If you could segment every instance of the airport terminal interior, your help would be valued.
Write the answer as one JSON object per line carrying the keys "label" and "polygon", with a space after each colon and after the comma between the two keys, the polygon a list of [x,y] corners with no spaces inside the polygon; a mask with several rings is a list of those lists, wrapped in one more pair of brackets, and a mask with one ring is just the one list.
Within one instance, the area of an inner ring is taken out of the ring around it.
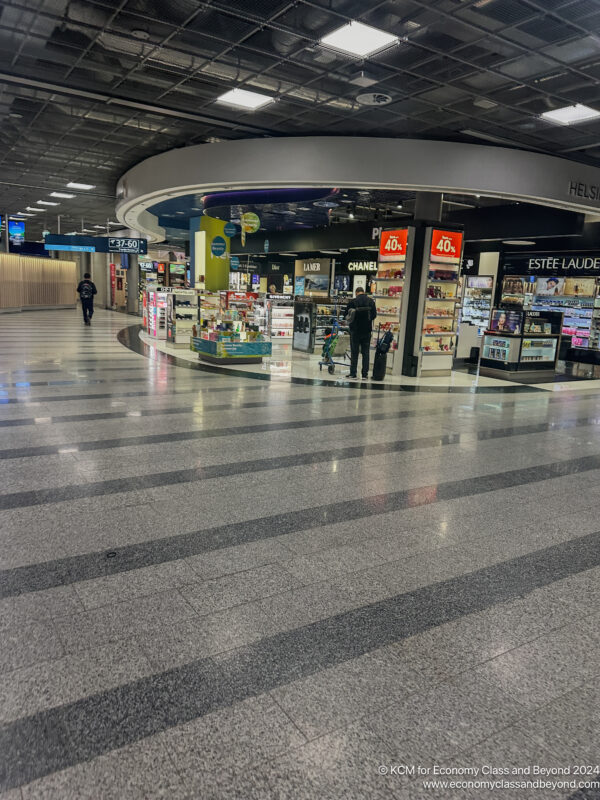
{"label": "airport terminal interior", "polygon": [[150,0],[3,0],[0,17],[0,800],[600,800],[600,3],[595,0],[175,0],[170,4]]}

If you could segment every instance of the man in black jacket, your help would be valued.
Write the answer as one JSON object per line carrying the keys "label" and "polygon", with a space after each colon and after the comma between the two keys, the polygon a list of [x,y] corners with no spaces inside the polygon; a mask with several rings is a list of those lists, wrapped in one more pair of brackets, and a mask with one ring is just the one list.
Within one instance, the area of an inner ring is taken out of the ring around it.
{"label": "man in black jacket", "polygon": [[94,310],[93,305],[93,299],[97,292],[95,284],[91,281],[91,277],[90,273],[85,273],[84,278],[79,284],[77,288],[80,297],[82,308],[84,324],[88,326],[90,325]]}
{"label": "man in black jacket", "polygon": [[356,379],[359,354],[359,350],[362,354],[362,379],[368,378],[369,366],[370,347],[372,332],[372,324],[377,315],[375,303],[360,287],[355,290],[355,297],[348,304],[346,311],[346,316],[349,320],[349,325],[351,341],[351,359],[350,372],[346,377]]}

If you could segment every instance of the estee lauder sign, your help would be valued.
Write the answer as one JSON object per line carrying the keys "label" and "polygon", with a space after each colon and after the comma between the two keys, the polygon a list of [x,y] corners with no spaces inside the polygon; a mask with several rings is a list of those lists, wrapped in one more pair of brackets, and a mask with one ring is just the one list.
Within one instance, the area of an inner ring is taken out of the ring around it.
{"label": "estee lauder sign", "polygon": [[530,258],[528,261],[528,271],[532,272],[537,271],[563,272],[570,271],[600,271],[600,256],[575,256],[555,257]]}
{"label": "estee lauder sign", "polygon": [[590,251],[577,253],[555,255],[546,253],[526,255],[507,255],[503,260],[503,268],[504,274],[520,275],[529,274],[582,275],[600,275],[600,253]]}
{"label": "estee lauder sign", "polygon": [[593,200],[600,200],[600,185],[589,184],[582,182],[570,181],[569,184],[568,194],[573,197],[575,197]]}

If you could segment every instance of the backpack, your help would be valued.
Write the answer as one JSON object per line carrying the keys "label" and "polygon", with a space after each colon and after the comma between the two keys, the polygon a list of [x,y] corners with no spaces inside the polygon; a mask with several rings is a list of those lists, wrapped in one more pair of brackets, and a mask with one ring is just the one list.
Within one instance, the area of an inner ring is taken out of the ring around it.
{"label": "backpack", "polygon": [[93,288],[91,282],[83,282],[81,286],[80,292],[80,296],[81,300],[90,300],[93,296]]}

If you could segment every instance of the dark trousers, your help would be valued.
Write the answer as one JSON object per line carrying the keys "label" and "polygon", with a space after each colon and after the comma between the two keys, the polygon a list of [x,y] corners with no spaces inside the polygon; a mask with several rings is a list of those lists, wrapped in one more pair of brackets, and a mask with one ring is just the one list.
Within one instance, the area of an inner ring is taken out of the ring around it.
{"label": "dark trousers", "polygon": [[93,305],[93,299],[85,300],[87,299],[82,299],[81,301],[83,317],[85,324],[88,320],[92,318],[94,310]]}
{"label": "dark trousers", "polygon": [[351,332],[351,358],[350,373],[355,376],[357,371],[359,352],[362,353],[362,378],[368,378],[371,335],[371,332],[367,333]]}

